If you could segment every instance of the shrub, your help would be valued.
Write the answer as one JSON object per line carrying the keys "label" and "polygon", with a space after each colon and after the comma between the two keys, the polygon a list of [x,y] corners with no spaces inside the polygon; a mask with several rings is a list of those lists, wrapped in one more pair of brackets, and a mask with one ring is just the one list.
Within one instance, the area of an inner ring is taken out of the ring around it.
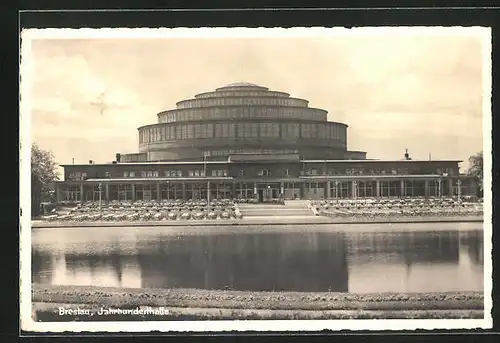
{"label": "shrub", "polygon": [[197,219],[198,220],[203,219],[205,215],[204,214],[203,212],[197,212],[193,214],[193,219]]}
{"label": "shrub", "polygon": [[182,212],[180,216],[180,219],[187,220],[191,218],[191,213],[189,212]]}

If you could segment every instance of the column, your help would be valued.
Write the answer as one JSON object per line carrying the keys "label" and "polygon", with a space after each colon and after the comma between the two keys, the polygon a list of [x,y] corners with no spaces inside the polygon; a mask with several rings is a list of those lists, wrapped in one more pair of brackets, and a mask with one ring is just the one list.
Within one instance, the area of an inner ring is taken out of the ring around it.
{"label": "column", "polygon": [[84,183],[80,184],[80,203],[83,203],[83,195],[84,187],[83,189],[83,184]]}
{"label": "column", "polygon": [[452,197],[453,195],[453,179],[449,179],[448,181],[449,187],[449,196]]}
{"label": "column", "polygon": [[281,182],[280,185],[280,195],[284,197],[284,182]]}
{"label": "column", "polygon": [[424,187],[425,195],[426,198],[429,197],[429,180],[426,180],[424,181],[425,183]]}
{"label": "column", "polygon": [[135,201],[136,199],[136,195],[135,184],[131,184],[132,196],[132,201]]}
{"label": "column", "polygon": [[356,181],[351,181],[351,197],[354,198],[356,197]]}
{"label": "column", "polygon": [[232,197],[233,199],[236,198],[236,183],[237,182],[233,181],[232,188]]}
{"label": "column", "polygon": [[105,201],[108,202],[109,202],[109,185],[107,182],[105,185]]}
{"label": "column", "polygon": [[56,183],[55,187],[56,187],[55,191],[56,199],[56,204],[59,204],[61,196],[61,193],[60,188]]}
{"label": "column", "polygon": [[380,181],[378,180],[376,180],[376,193],[375,191],[376,197],[380,197]]}
{"label": "column", "polygon": [[327,199],[331,198],[331,181],[327,181],[326,184],[326,197]]}
{"label": "column", "polygon": [[405,181],[403,180],[400,181],[400,186],[401,190],[400,195],[401,197],[405,197],[406,195],[405,185]]}
{"label": "column", "polygon": [[157,183],[156,186],[157,200],[160,201],[161,199],[160,187],[160,183]]}
{"label": "column", "polygon": [[300,184],[300,198],[303,199],[305,198],[305,184],[304,182]]}
{"label": "column", "polygon": [[254,193],[254,198],[257,198],[257,193],[258,195],[257,190],[257,183],[254,183],[254,188],[253,195]]}
{"label": "column", "polygon": [[209,204],[210,200],[210,191],[211,193],[210,186],[210,181],[207,181],[207,201]]}
{"label": "column", "polygon": [[186,197],[186,187],[185,183],[182,183],[182,198],[183,200],[187,200]]}
{"label": "column", "polygon": [[440,197],[441,199],[442,195],[442,180],[440,179],[437,180],[438,186],[438,197]]}

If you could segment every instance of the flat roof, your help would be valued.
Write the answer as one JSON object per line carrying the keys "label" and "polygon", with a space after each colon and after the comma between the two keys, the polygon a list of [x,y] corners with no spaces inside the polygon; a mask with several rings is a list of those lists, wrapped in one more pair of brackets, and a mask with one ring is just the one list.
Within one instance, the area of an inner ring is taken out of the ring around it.
{"label": "flat roof", "polygon": [[[92,165],[99,166],[122,165],[128,166],[143,165],[195,165],[214,164],[212,165],[221,164],[235,163],[227,160],[221,161],[162,161],[140,162],[129,162],[109,163],[77,164],[60,164],[61,167],[79,166],[88,166]],[[377,163],[392,163],[397,162],[402,163],[435,162],[464,162],[461,160],[385,160],[375,159],[353,160],[326,160],[296,160],[296,162],[307,163]],[[283,162],[285,161],[277,159],[276,162]],[[270,160],[263,158],[268,162]]]}
{"label": "flat roof", "polygon": [[102,166],[107,165],[105,166],[114,165],[189,165],[196,164],[200,165],[207,164],[226,164],[229,162],[226,160],[222,161],[167,161],[162,161],[128,162],[109,163],[77,164],[61,164],[60,167],[73,166],[82,166],[97,165]]}
{"label": "flat roof", "polygon": [[443,175],[435,174],[382,174],[380,175],[319,175],[299,176],[300,179],[322,180],[327,179],[347,179],[351,180],[362,179],[389,179],[393,178],[402,179],[411,179],[434,178],[441,178]]}
{"label": "flat roof", "polygon": [[[156,178],[101,178],[103,179],[98,178],[83,180],[86,182],[115,182],[126,183],[134,181],[134,182],[149,181],[221,181],[232,180],[234,177],[160,177]],[[69,180],[72,181],[82,181],[80,180]]]}
{"label": "flat roof", "polygon": [[302,160],[299,162],[310,163],[323,163],[327,162],[338,163],[350,163],[371,162],[402,162],[406,163],[411,162],[464,162],[461,160],[437,160],[439,159],[433,160],[391,160],[369,159],[365,159],[363,160]]}

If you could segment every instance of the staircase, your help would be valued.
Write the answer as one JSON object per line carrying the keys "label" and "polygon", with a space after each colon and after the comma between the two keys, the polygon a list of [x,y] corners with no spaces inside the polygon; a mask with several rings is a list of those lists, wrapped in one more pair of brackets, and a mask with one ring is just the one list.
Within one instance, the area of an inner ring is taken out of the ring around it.
{"label": "staircase", "polygon": [[285,205],[271,204],[267,204],[263,203],[259,204],[238,204],[239,209],[244,218],[249,217],[263,217],[267,216],[280,217],[287,217],[296,216],[300,217],[309,216],[315,216],[311,209],[307,207],[307,202],[303,200],[291,200],[289,201],[285,201]]}

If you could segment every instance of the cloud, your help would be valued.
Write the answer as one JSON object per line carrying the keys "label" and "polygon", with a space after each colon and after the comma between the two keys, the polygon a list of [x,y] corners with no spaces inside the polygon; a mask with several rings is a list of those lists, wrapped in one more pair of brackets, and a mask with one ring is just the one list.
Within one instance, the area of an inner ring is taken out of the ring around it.
{"label": "cloud", "polygon": [[[255,83],[311,101],[309,106],[326,109],[331,120],[344,122],[349,125],[348,149],[368,150],[369,156],[399,157],[406,146],[427,156],[425,151],[432,148],[433,155],[466,159],[465,154],[482,149],[482,64],[481,45],[478,38],[463,36],[418,36],[362,36],[357,38],[273,39],[134,39],[41,40],[34,42],[35,72],[32,109],[34,136],[52,146],[56,155],[67,158],[70,150],[61,146],[79,144],[75,157],[86,159],[92,155],[112,158],[121,145],[130,152],[137,150],[137,127],[157,122],[156,113],[174,108],[176,102],[239,80]],[[106,105],[101,116],[99,99]]]}

